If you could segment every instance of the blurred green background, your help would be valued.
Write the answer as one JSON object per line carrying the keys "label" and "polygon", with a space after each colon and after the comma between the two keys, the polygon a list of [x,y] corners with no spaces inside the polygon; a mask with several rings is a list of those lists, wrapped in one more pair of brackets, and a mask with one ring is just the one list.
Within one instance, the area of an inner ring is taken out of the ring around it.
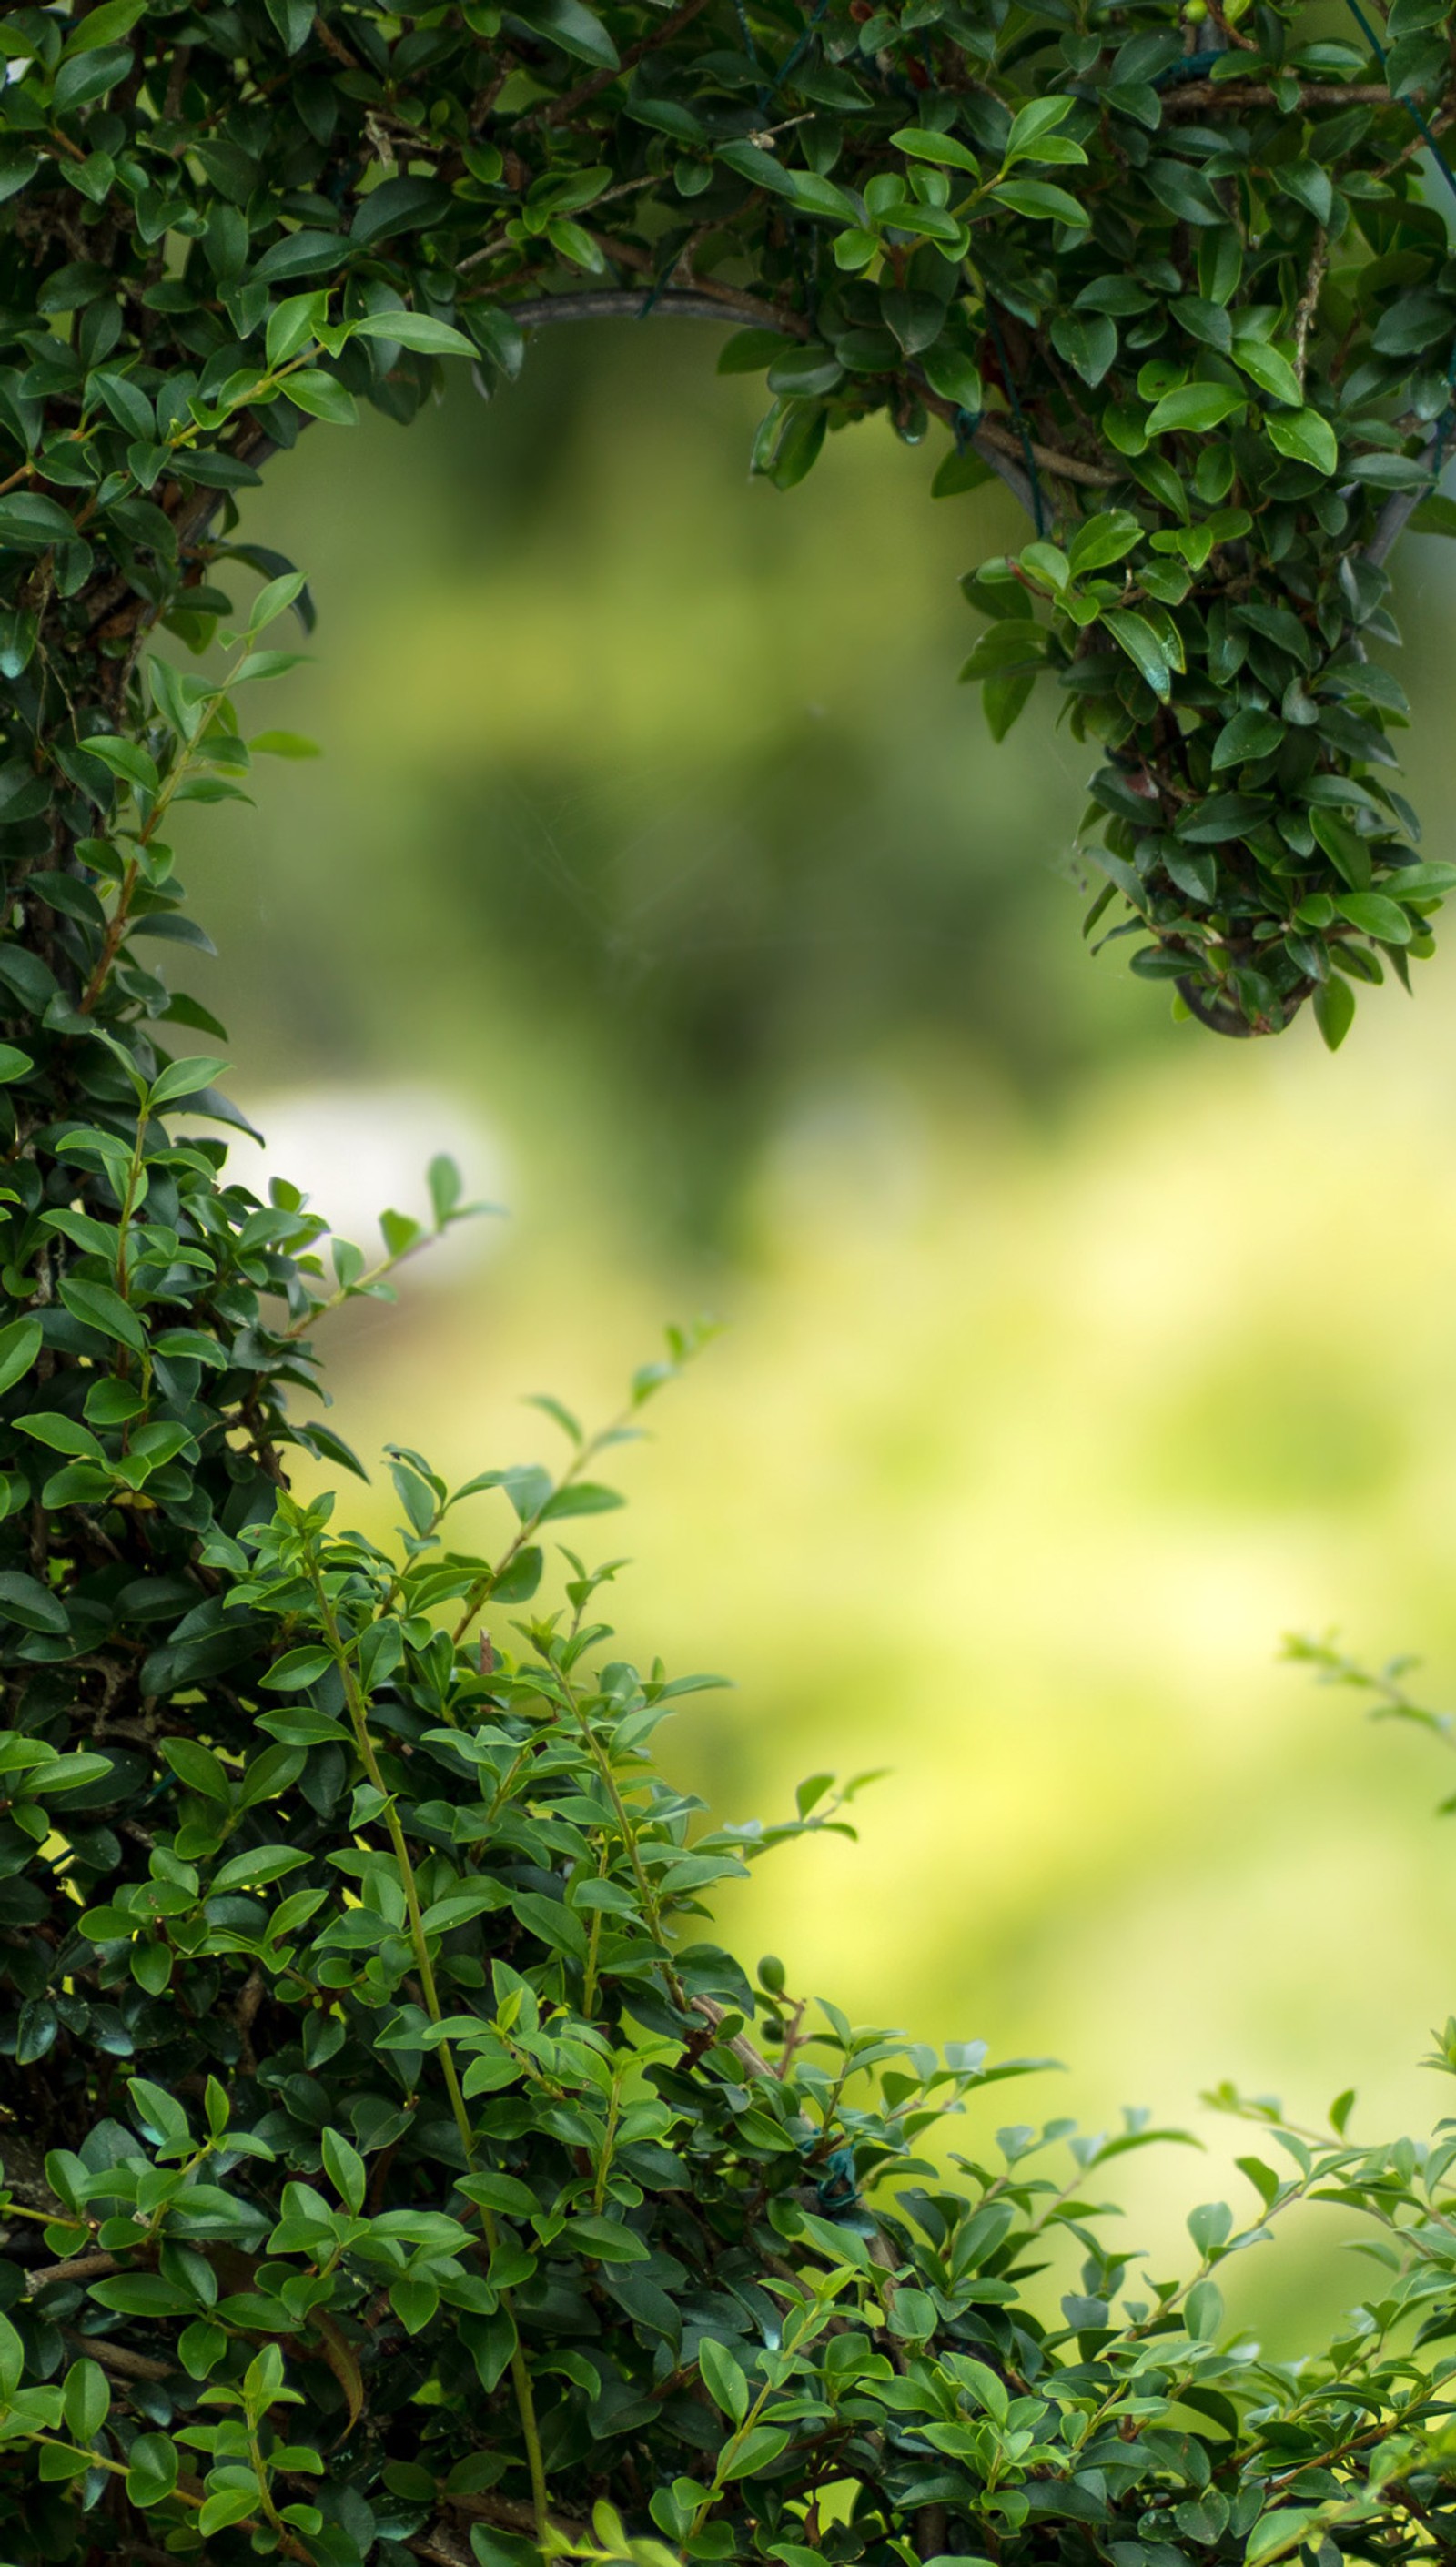
{"label": "blurred green background", "polygon": [[[256,809],[192,815],[186,869],[223,957],[188,983],[229,1023],[235,1086],[287,1169],[351,1235],[384,1203],[422,1204],[424,1160],[442,1143],[509,1212],[406,1277],[399,1305],[333,1322],[334,1424],[369,1455],[401,1436],[456,1477],[550,1447],[521,1394],[547,1387],[600,1418],[667,1318],[708,1307],[731,1324],[623,1465],[634,1513],[601,1530],[635,1560],[615,1598],[632,1647],[734,1675],[666,1732],[669,1767],[728,1817],[779,1814],[802,1773],[891,1767],[861,1807],[861,1839],[780,1853],[722,1911],[735,1949],[782,1953],[794,1985],[920,2035],[1060,2056],[1069,2073],[999,2092],[968,2130],[1068,2110],[1101,2128],[1126,2100],[1198,2129],[1211,2152],[1128,2159],[1118,2188],[1165,2270],[1190,2202],[1222,2191],[1242,2136],[1198,2108],[1199,2087],[1228,2076],[1320,2118],[1339,2087],[1360,2087],[1356,2134],[1431,2127],[1447,2092],[1413,2062],[1456,1998],[1456,1896],[1440,1749],[1275,1663],[1283,1630],[1337,1626],[1357,1651],[1422,1650],[1436,1695],[1456,1668],[1450,1518],[1456,1486],[1456,956],[1420,971],[1418,999],[1372,993],[1334,1060],[1306,1021],[1280,1042],[1229,1045],[1170,1018],[1167,996],[1083,948],[1071,851],[1087,761],[1040,702],[1000,750],[955,673],[974,631],[956,576],[1022,532],[999,491],[931,502],[937,449],[906,450],[882,425],[839,438],[789,497],[745,477],[758,386],[715,376],[716,332],[663,322],[543,334],[514,393],[485,409],[462,382],[416,428],[313,432],[248,501],[244,529],[309,566],[320,606],[319,656],[258,708],[318,738],[324,759],[259,775]],[[1456,598],[1440,543],[1418,539],[1399,568],[1416,722],[1408,766],[1432,855],[1449,856],[1456,739],[1445,704]],[[1355,2295],[1360,2273],[1317,2211],[1284,2248],[1252,2258],[1234,2300],[1286,2347]],[[346,1515],[382,1531],[387,1499],[350,1485]]]}

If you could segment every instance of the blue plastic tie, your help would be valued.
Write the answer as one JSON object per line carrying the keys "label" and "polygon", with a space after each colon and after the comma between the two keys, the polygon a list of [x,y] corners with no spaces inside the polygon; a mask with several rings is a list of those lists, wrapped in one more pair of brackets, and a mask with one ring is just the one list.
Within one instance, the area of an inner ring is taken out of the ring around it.
{"label": "blue plastic tie", "polygon": [[[875,2234],[875,2224],[865,2209],[858,2190],[853,2148],[842,2146],[831,2151],[824,2160],[822,2170],[814,2179],[814,2198],[822,2214],[836,2223],[866,2235]],[[800,2141],[800,2147],[807,2152],[817,2141]]]}
{"label": "blue plastic tie", "polygon": [[1036,536],[1039,540],[1044,534],[1045,519],[1042,495],[1031,443],[1000,329],[992,306],[989,301],[986,307],[987,321],[1001,366],[1002,375],[1008,391],[1031,487],[1032,509]]}
{"label": "blue plastic tie", "polygon": [[1218,64],[1227,58],[1227,49],[1220,48],[1186,56],[1162,73],[1155,76],[1149,85],[1157,91],[1205,76]]}
{"label": "blue plastic tie", "polygon": [[[758,54],[749,28],[744,0],[733,0],[734,12],[745,57],[755,71],[761,71]],[[760,115],[766,114],[772,98],[772,91],[764,87],[760,81],[757,92],[757,102]]]}
{"label": "blue plastic tie", "polygon": [[816,0],[816,4],[806,28],[783,61],[776,77],[766,93],[765,103],[771,104],[791,73],[802,59],[812,43],[814,32],[828,10],[829,0]]}
{"label": "blue plastic tie", "polygon": [[647,294],[636,316],[638,321],[645,321],[652,313],[661,295],[669,284],[678,264],[678,253],[661,272]]}

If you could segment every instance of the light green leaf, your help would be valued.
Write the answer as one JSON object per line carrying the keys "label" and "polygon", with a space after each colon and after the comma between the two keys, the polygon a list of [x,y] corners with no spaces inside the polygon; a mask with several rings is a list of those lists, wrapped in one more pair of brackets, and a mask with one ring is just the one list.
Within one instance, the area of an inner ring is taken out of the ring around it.
{"label": "light green leaf", "polygon": [[1275,414],[1267,418],[1265,426],[1272,443],[1285,455],[1308,464],[1326,475],[1334,474],[1338,463],[1338,446],[1334,431],[1327,420],[1313,410],[1306,409],[1293,414]]}
{"label": "light green leaf", "polygon": [[308,415],[331,425],[352,426],[358,423],[358,409],[354,398],[342,384],[321,369],[305,368],[286,376],[283,387],[288,399]]}
{"label": "light green leaf", "polygon": [[992,191],[993,201],[1034,220],[1054,221],[1078,228],[1088,228],[1090,215],[1078,200],[1061,188],[1048,182],[1028,179],[1000,182]]}
{"label": "light green leaf", "polygon": [[1245,398],[1231,386],[1195,383],[1175,388],[1156,403],[1146,423],[1146,432],[1149,438],[1173,430],[1200,434],[1206,432],[1246,408]]}
{"label": "light green leaf", "polygon": [[1107,608],[1100,619],[1161,701],[1167,701],[1171,688],[1171,676],[1168,663],[1157,635],[1143,617],[1128,609]]}
{"label": "light green leaf", "polygon": [[1292,366],[1268,343],[1252,337],[1235,337],[1231,352],[1234,362],[1271,398],[1296,408],[1303,404],[1304,396]]}
{"label": "light green leaf", "polygon": [[1353,1021],[1356,1004],[1355,997],[1348,981],[1340,973],[1331,973],[1329,980],[1315,987],[1312,999],[1313,1012],[1324,1043],[1331,1052],[1338,1048]]}
{"label": "light green leaf", "polygon": [[405,310],[368,313],[349,324],[350,336],[385,340],[396,343],[415,352],[440,356],[459,355],[473,358],[477,353],[472,342],[452,325],[431,314]]}
{"label": "light green leaf", "polygon": [[1340,896],[1335,904],[1338,914],[1361,933],[1385,944],[1401,946],[1409,943],[1414,932],[1410,918],[1397,902],[1374,892],[1350,892]]}
{"label": "light green leaf", "polygon": [[936,133],[917,127],[899,129],[890,139],[892,143],[908,156],[938,165],[959,169],[974,177],[980,177],[980,164],[975,153],[955,136]]}

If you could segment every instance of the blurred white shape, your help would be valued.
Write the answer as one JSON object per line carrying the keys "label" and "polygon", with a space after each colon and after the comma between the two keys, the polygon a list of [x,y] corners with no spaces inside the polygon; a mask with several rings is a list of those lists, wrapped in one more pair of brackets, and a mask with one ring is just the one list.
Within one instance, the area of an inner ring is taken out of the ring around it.
{"label": "blurred white shape", "polygon": [[[372,1264],[382,1252],[379,1215],[392,1209],[433,1224],[426,1169],[441,1152],[456,1161],[463,1183],[462,1201],[503,1204],[507,1165],[499,1140],[455,1093],[422,1084],[401,1083],[375,1086],[318,1085],[247,1098],[244,1108],[263,1136],[263,1147],[239,1138],[229,1150],[229,1175],[265,1201],[271,1180],[281,1177],[300,1190],[337,1235],[358,1245]],[[498,1215],[461,1222],[411,1264],[412,1277],[448,1284],[492,1252],[501,1234]]]}

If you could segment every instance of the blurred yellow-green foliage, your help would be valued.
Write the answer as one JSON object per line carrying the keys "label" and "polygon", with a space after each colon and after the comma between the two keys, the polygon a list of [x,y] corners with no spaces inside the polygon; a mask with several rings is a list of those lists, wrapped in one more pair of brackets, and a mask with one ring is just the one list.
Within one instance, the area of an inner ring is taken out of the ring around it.
{"label": "blurred yellow-green foliage", "polygon": [[[1307,1022],[1279,1043],[1225,1044],[1169,1017],[1166,997],[1082,946],[1071,852],[1084,760],[1041,703],[999,751],[955,672],[973,631],[956,575],[1018,534],[999,493],[931,503],[933,455],[866,428],[788,498],[744,478],[755,386],[713,377],[715,336],[690,325],[550,335],[514,396],[486,411],[462,387],[414,430],[313,431],[249,502],[245,531],[308,564],[321,608],[318,664],[289,680],[287,713],[327,754],[259,781],[257,814],[197,818],[188,866],[223,960],[191,986],[230,1022],[236,1091],[345,1229],[443,1141],[510,1213],[333,1343],[334,1423],[369,1455],[398,1435],[454,1475],[536,1455],[551,1432],[517,1397],[547,1386],[599,1417],[666,1317],[710,1306],[731,1325],[627,1461],[621,1625],[632,1646],[735,1677],[669,1732],[669,1765],[727,1816],[773,1815],[809,1770],[892,1769],[861,1806],[862,1839],[778,1854],[722,1915],[736,1949],[783,1953],[792,1984],[927,2036],[1059,2055],[1069,2075],[1006,2093],[985,2122],[1070,2110],[1101,2126],[1126,2099],[1201,2130],[1214,2158],[1129,2159],[1124,2194],[1164,2256],[1188,2203],[1221,2190],[1239,2136],[1197,2109],[1198,2088],[1225,2075],[1320,2116],[1343,2084],[1361,2088],[1355,2131],[1431,2126],[1446,2095],[1413,2061],[1456,1998],[1454,1844],[1430,1812],[1448,1782],[1436,1749],[1274,1662],[1283,1629],[1338,1626],[1356,1650],[1421,1649],[1436,1689],[1456,1664],[1451,1519],[1456,1491],[1456,962],[1363,1000],[1354,1034],[1331,1060]],[[1417,720],[1409,767],[1432,855],[1448,856],[1456,748],[1443,701],[1456,601],[1438,543],[1417,541],[1401,571]],[[1356,2272],[1317,2213],[1243,2301],[1286,2343],[1353,2292]],[[378,1489],[344,1500],[375,1531],[390,1521]]]}

